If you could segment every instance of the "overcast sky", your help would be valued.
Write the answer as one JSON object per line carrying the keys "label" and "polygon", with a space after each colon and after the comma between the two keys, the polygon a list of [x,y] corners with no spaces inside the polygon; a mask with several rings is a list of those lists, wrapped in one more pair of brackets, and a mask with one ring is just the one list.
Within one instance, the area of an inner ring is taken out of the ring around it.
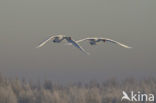
{"label": "overcast sky", "polygon": [[[79,81],[98,80],[102,81],[111,78],[117,78],[119,79],[128,77],[143,78],[153,76],[156,74],[156,35],[156,0],[22,0],[2,0],[0,3],[0,72],[4,75],[10,77],[16,77],[34,79],[48,79],[61,82]],[[85,42],[79,44],[92,54],[89,56],[85,55],[77,49],[71,46],[64,46],[64,43],[58,44],[49,43],[42,48],[38,49],[35,48],[40,42],[48,38],[50,33],[62,33],[66,35],[71,36],[76,40],[87,37],[97,36],[100,37],[106,37],[126,44],[134,48],[131,49],[126,49],[116,45],[100,43],[98,46],[91,46]]]}

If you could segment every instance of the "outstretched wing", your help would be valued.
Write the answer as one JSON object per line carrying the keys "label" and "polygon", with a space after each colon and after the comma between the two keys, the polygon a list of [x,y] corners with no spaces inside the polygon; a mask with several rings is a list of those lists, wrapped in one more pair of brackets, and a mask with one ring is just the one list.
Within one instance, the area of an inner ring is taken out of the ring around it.
{"label": "outstretched wing", "polygon": [[48,41],[52,40],[55,36],[51,36],[46,40],[44,41],[38,46],[35,48],[39,48],[45,45]]}
{"label": "outstretched wing", "polygon": [[[74,41],[77,43],[82,42],[86,40],[94,40],[98,38],[85,38],[80,40]],[[64,45],[73,45],[71,43],[67,43]]]}
{"label": "outstretched wing", "polygon": [[90,40],[95,38],[83,38],[85,39],[77,40],[76,43],[78,43],[86,40]]}
{"label": "outstretched wing", "polygon": [[84,53],[88,55],[90,54],[86,51],[85,52],[85,48],[84,50],[81,46],[78,45],[80,44],[75,43],[77,42],[73,40],[69,40],[65,39],[70,43],[72,43],[73,47],[74,46]]}
{"label": "outstretched wing", "polygon": [[106,38],[100,38],[103,40],[107,42],[107,41],[113,43],[117,44],[125,48],[132,48],[128,46],[114,40]]}

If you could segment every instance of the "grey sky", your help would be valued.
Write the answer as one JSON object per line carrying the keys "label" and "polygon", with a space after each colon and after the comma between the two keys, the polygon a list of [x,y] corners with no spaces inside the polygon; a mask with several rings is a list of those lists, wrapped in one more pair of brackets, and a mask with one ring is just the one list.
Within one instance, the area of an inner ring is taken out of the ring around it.
{"label": "grey sky", "polygon": [[[156,15],[155,10],[156,0],[43,0],[27,0],[23,1],[19,0],[1,0],[0,5],[0,72],[5,75],[15,77],[42,78],[50,79],[56,81],[82,81],[95,79],[98,80],[103,80],[114,77],[119,78],[131,77],[131,76],[139,78],[144,77],[155,76],[156,72],[155,66],[156,58],[156,40],[155,42],[156,34]],[[93,47],[90,46],[85,43],[80,44],[91,53],[90,57],[85,55],[75,48],[70,46],[65,46],[62,44],[54,44],[50,43],[40,49],[35,48],[41,41],[47,38],[50,33],[63,33],[70,36],[77,40],[85,37],[92,36],[107,37],[126,44],[134,48],[130,50],[115,45],[107,44],[103,44]]]}

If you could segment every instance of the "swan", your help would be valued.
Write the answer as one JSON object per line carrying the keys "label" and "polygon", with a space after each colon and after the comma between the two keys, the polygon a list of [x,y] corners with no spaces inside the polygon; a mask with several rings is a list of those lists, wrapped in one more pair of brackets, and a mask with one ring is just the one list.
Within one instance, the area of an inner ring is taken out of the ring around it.
{"label": "swan", "polygon": [[[104,38],[100,37],[101,38],[93,37],[91,38],[86,38],[76,41],[76,43],[77,43],[88,40],[90,44],[91,45],[95,45],[99,42],[109,42],[120,45],[121,46],[125,48],[132,48],[128,46],[114,40],[108,38]],[[70,45],[72,44],[67,44]]]}
{"label": "swan", "polygon": [[73,45],[73,46],[77,48],[84,53],[88,55],[90,54],[86,51],[85,50],[85,49],[81,47],[78,43],[75,43],[77,42],[70,37],[63,35],[53,35],[51,36],[46,40],[41,43],[41,44],[36,47],[36,48],[40,48],[50,41],[52,40],[54,43],[59,43],[63,41],[64,40],[65,40],[69,43]]}

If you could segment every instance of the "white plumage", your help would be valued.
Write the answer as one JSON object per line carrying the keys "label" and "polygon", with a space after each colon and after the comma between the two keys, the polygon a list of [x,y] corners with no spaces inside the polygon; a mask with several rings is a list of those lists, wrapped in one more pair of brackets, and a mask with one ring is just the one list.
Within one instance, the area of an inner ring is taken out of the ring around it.
{"label": "white plumage", "polygon": [[77,48],[84,53],[88,55],[90,54],[86,51],[84,51],[86,50],[82,48],[79,44],[74,41],[76,40],[74,40],[70,37],[63,35],[53,35],[55,36],[50,36],[47,40],[43,41],[39,46],[36,47],[39,48],[43,46],[47,43],[52,40],[54,43],[59,43],[63,41],[64,40],[65,40],[69,43],[73,45],[73,46]]}
{"label": "white plumage", "polygon": [[76,41],[76,43],[77,43],[88,40],[91,45],[95,45],[99,42],[109,42],[120,45],[121,46],[125,48],[132,48],[128,46],[114,40],[106,38],[100,38],[94,37],[96,38],[86,38]]}

